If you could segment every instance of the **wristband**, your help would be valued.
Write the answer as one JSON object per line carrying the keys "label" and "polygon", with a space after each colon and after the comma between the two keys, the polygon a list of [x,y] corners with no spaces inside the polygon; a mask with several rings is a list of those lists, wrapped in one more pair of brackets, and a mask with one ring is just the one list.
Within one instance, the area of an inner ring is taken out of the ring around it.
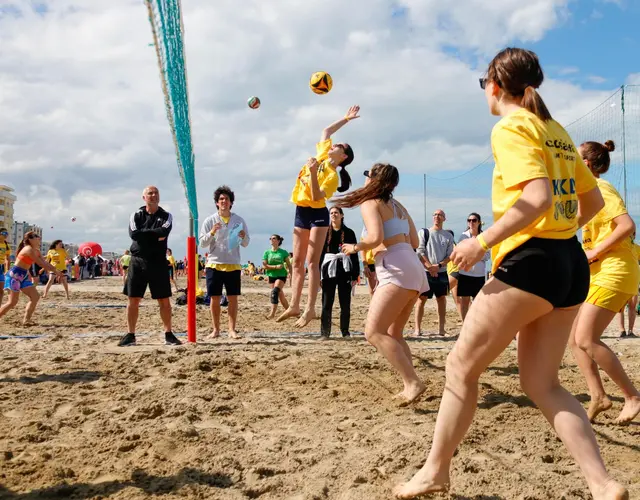
{"label": "wristband", "polygon": [[476,239],[483,249],[483,250],[488,251],[490,250],[490,248],[487,244],[482,234],[478,234],[480,235],[476,236]]}
{"label": "wristband", "polygon": [[351,120],[350,119],[349,117],[345,115],[344,118],[347,122]]}

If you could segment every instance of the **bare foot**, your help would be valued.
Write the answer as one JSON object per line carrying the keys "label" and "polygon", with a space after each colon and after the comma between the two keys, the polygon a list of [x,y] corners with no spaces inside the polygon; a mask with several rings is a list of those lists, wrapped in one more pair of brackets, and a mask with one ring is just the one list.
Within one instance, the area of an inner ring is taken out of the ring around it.
{"label": "bare foot", "polygon": [[214,330],[210,335],[206,337],[208,339],[213,340],[211,339],[216,339],[220,337],[220,332]]}
{"label": "bare foot", "polygon": [[28,327],[37,326],[37,323],[33,321],[29,320],[30,321],[23,321],[22,326],[24,327]]}
{"label": "bare foot", "polygon": [[276,320],[276,322],[281,322],[287,319],[292,318],[297,318],[301,315],[299,309],[297,309],[287,308]]}
{"label": "bare foot", "polygon": [[604,398],[600,399],[592,399],[587,412],[588,416],[590,422],[593,422],[597,415],[602,412],[608,410],[612,407],[612,403],[609,398],[605,396]]}
{"label": "bare foot", "polygon": [[315,311],[311,310],[305,310],[301,317],[296,321],[295,326],[300,328],[305,326],[313,320],[318,318],[315,314]]}
{"label": "bare foot", "polygon": [[618,424],[626,424],[630,422],[634,419],[640,414],[640,396],[636,396],[632,398],[627,400],[626,400],[623,408],[619,416],[615,421]]}
{"label": "bare foot", "polygon": [[416,330],[413,335],[417,337],[421,336],[422,334],[422,332],[418,330]]}
{"label": "bare foot", "polygon": [[270,313],[265,316],[265,319],[270,320],[274,318],[275,317],[275,313]]}
{"label": "bare foot", "polygon": [[602,488],[597,491],[593,492],[593,496],[594,500],[629,500],[629,495],[628,491],[625,487],[613,480],[609,480]]}
{"label": "bare foot", "polygon": [[242,338],[237,332],[232,330],[233,331],[229,331],[228,336],[233,339],[238,339]]}
{"label": "bare foot", "polygon": [[405,407],[415,402],[423,395],[426,390],[426,386],[424,383],[420,382],[404,390],[395,397],[400,400],[399,407]]}
{"label": "bare foot", "polygon": [[397,485],[393,490],[393,494],[396,498],[405,499],[410,499],[433,493],[447,492],[449,489],[449,477],[435,478],[423,467],[412,477],[410,481]]}

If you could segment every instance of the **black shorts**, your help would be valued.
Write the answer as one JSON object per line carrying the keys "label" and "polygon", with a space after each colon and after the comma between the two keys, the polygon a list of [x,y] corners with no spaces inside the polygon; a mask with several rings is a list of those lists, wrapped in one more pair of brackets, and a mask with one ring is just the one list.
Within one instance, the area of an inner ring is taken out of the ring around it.
{"label": "black shorts", "polygon": [[280,280],[286,283],[288,276],[273,277],[269,276],[268,278],[268,282],[271,284],[277,283],[275,282],[279,280]]}
{"label": "black shorts", "polygon": [[454,271],[454,272],[449,273],[449,276],[457,280],[461,279],[460,278],[460,273],[458,271]]}
{"label": "black shorts", "polygon": [[425,296],[429,299],[433,298],[434,294],[436,298],[446,296],[449,292],[449,286],[448,275],[445,272],[439,273],[437,278],[432,277],[428,272],[427,274],[428,282],[430,289],[426,292],[420,295]]}
{"label": "black shorts", "polygon": [[124,270],[128,270],[129,266],[122,266],[123,271]]}
{"label": "black shorts", "polygon": [[463,274],[459,274],[457,292],[457,297],[470,297],[475,298],[484,285],[485,283],[485,277],[482,276],[478,277],[468,276]]}
{"label": "black shorts", "polygon": [[168,273],[165,271],[166,267],[166,262],[162,261],[148,261],[138,257],[132,256],[128,269],[127,278],[124,287],[123,293],[129,297],[136,298],[143,298],[148,285],[152,299],[163,299],[171,297],[171,286]]}
{"label": "black shorts", "polygon": [[[68,270],[66,269],[59,271],[62,272],[63,275],[68,275]],[[50,275],[54,275],[55,273],[53,272],[49,272]]]}
{"label": "black shorts", "polygon": [[585,253],[576,237],[565,240],[532,238],[506,255],[493,276],[504,283],[515,288],[528,292],[544,299],[551,303],[554,308],[565,308],[575,306],[584,302],[588,293],[590,282],[590,272]]}
{"label": "black shorts", "polygon": [[376,271],[375,264],[367,264],[368,268],[370,272],[375,273]]}
{"label": "black shorts", "polygon": [[325,207],[321,208],[301,207],[296,205],[295,220],[294,225],[295,227],[309,230],[314,227],[328,227],[330,223],[329,210]]}
{"label": "black shorts", "polygon": [[211,297],[221,296],[224,288],[227,296],[236,296],[241,295],[241,270],[231,271],[222,271],[211,268],[206,268],[206,280],[207,294]]}

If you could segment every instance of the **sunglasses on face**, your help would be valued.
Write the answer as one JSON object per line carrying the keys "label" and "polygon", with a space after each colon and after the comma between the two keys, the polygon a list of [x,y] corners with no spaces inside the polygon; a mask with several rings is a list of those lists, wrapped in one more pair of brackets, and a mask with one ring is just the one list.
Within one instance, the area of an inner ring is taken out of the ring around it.
{"label": "sunglasses on face", "polygon": [[3,232],[5,231],[1,232],[0,231],[0,235],[4,236],[8,236],[8,232]]}
{"label": "sunglasses on face", "polygon": [[479,78],[480,89],[484,90],[486,89],[486,85],[488,81],[488,79],[486,78]]}
{"label": "sunglasses on face", "polygon": [[468,221],[466,222],[475,223],[479,222],[478,219],[474,218],[470,218],[466,220]]}

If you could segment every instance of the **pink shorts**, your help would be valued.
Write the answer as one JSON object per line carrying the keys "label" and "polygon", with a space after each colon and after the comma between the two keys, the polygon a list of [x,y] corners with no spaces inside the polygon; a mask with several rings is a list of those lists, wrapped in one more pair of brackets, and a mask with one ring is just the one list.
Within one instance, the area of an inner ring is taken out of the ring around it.
{"label": "pink shorts", "polygon": [[385,251],[375,254],[375,261],[376,273],[378,280],[378,288],[388,284],[393,284],[401,288],[409,290],[414,290],[420,293],[428,291],[429,287],[425,269],[414,250],[408,243],[399,243],[390,247]]}

